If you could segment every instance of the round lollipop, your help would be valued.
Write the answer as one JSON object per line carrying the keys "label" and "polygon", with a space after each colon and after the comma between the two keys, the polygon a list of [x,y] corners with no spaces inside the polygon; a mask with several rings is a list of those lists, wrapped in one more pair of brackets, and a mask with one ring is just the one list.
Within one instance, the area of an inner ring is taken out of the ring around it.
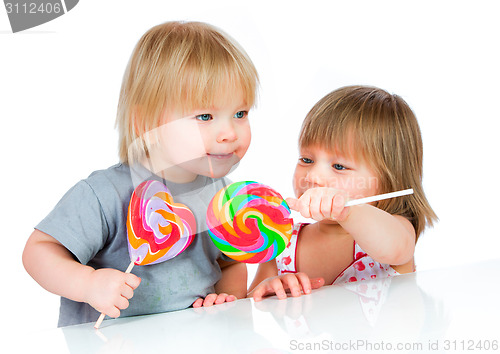
{"label": "round lollipop", "polygon": [[207,212],[207,222],[210,236],[215,244],[224,254],[237,261],[248,263],[263,263],[273,259],[281,253],[289,243],[292,233],[292,221],[290,217],[290,209],[280,194],[268,186],[252,181],[234,182],[222,189],[214,196],[209,205]]}
{"label": "round lollipop", "polygon": [[[130,273],[134,265],[145,265],[159,263],[171,259],[185,250],[191,243],[196,233],[196,223],[194,215],[187,206],[174,202],[169,190],[163,183],[155,180],[149,180],[140,184],[134,191],[131,197],[128,210],[127,221],[128,248],[131,262],[125,273]],[[98,329],[105,316],[102,312],[94,327]]]}

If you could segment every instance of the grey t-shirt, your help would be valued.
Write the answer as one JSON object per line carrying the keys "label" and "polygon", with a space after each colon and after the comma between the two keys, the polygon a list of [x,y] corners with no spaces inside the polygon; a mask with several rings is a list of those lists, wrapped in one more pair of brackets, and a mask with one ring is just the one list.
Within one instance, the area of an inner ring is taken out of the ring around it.
{"label": "grey t-shirt", "polygon": [[[86,179],[79,182],[66,193],[49,215],[38,224],[35,228],[50,235],[63,244],[76,258],[80,263],[88,265],[96,269],[105,268],[112,268],[125,271],[130,262],[128,251],[126,224],[128,205],[134,188],[141,182],[148,179],[162,180],[144,168],[138,167],[131,168],[124,164],[118,164],[104,170],[94,172]],[[175,202],[187,205],[194,213],[197,223],[197,234],[189,247],[176,257],[158,264],[134,267],[132,273],[143,279],[140,285],[135,291],[129,307],[121,312],[121,317],[172,311],[187,308],[198,298],[213,292],[215,283],[220,279],[221,271],[216,260],[222,255],[210,239],[205,222],[207,208],[211,199],[221,188],[230,183],[228,179],[213,179],[199,175],[193,182],[182,184],[166,182]],[[58,326],[64,326],[95,321],[100,314],[88,304],[76,302],[62,297]]]}

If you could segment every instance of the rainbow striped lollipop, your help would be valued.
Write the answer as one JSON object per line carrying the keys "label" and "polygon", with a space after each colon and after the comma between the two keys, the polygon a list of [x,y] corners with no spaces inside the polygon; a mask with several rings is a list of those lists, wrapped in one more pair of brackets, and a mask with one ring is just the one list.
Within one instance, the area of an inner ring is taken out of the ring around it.
{"label": "rainbow striped lollipop", "polygon": [[[155,180],[149,180],[140,184],[134,191],[131,197],[128,210],[127,221],[128,248],[131,262],[125,273],[130,273],[134,265],[147,265],[154,264],[169,260],[184,251],[191,243],[196,233],[196,223],[194,215],[187,206],[174,202],[169,190],[163,183]],[[94,326],[97,330],[104,319],[106,314],[102,313]]]}
{"label": "rainbow striped lollipop", "polygon": [[210,202],[207,212],[207,222],[210,235],[214,243],[224,254],[237,261],[248,263],[263,263],[273,259],[281,253],[289,243],[292,233],[292,221],[290,217],[290,209],[280,194],[268,186],[252,181],[242,181],[233,183],[219,191]]}

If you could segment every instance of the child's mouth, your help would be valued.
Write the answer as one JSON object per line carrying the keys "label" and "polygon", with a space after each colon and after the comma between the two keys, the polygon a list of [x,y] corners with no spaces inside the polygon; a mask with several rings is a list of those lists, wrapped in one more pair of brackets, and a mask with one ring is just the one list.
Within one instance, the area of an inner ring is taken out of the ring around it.
{"label": "child's mouth", "polygon": [[218,159],[222,160],[231,158],[233,155],[233,153],[218,154],[208,153],[207,155],[212,158],[217,159]]}

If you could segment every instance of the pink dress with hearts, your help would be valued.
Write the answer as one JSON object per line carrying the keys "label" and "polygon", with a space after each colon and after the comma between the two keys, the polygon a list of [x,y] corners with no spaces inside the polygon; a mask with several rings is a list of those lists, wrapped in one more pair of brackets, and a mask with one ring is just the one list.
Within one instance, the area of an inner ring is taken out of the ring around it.
{"label": "pink dress with hearts", "polygon": [[[400,274],[389,265],[380,263],[374,260],[360,248],[358,244],[354,242],[354,251],[352,263],[334,280],[332,284],[337,284],[353,282],[360,280],[377,279],[390,277]],[[283,253],[276,258],[276,262],[279,275],[287,273],[296,273],[296,257],[297,239],[300,232],[301,228],[308,224],[301,223],[294,225],[291,239],[289,244]]]}

